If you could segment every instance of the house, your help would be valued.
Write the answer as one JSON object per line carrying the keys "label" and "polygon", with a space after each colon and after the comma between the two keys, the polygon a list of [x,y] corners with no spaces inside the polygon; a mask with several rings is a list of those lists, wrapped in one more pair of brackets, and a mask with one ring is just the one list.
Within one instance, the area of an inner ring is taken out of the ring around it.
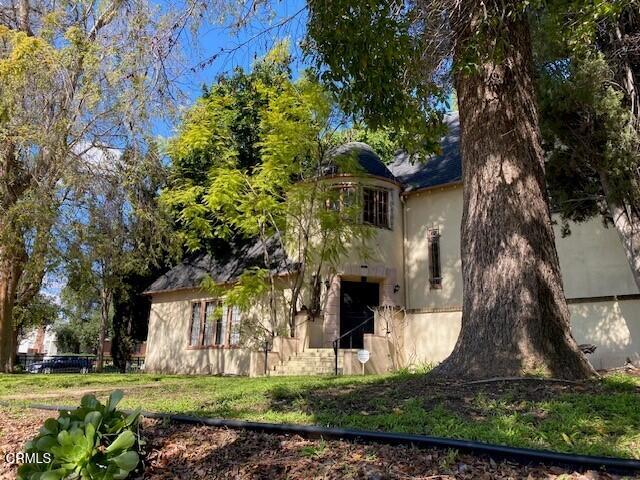
{"label": "house", "polygon": [[18,354],[32,354],[55,355],[57,352],[56,335],[52,325],[38,327],[26,333],[24,337],[20,339],[18,347]]}
{"label": "house", "polygon": [[[203,278],[209,276],[219,285],[231,284],[247,268],[260,262],[262,244],[237,245],[223,255],[191,257],[158,279],[147,290],[152,299],[147,346],[147,370],[161,372],[241,375],[331,373],[336,366],[345,374],[361,371],[355,353],[362,347],[371,353],[365,367],[368,372],[382,372],[401,367],[440,362],[451,353],[461,327],[462,285],[460,250],[460,228],[462,212],[462,165],[459,150],[459,124],[456,116],[448,118],[449,132],[442,142],[442,153],[425,163],[415,163],[406,155],[399,155],[388,168],[368,145],[354,142],[341,147],[341,152],[355,152],[363,173],[352,174],[329,170],[324,180],[349,193],[361,195],[363,221],[373,226],[376,233],[369,242],[373,254],[365,261],[350,252],[334,274],[322,278],[323,304],[319,315],[298,314],[294,338],[277,334],[270,343],[247,345],[242,342],[242,323],[268,318],[268,312],[259,302],[246,313],[231,305],[224,305],[201,288]],[[571,225],[571,234],[564,239],[556,226],[556,241],[566,295],[571,312],[572,332],[578,343],[589,343],[598,347],[589,358],[595,368],[607,368],[640,361],[640,293],[635,284],[616,230],[596,218],[583,223]],[[279,250],[269,268],[284,290],[292,274],[285,253]]]}

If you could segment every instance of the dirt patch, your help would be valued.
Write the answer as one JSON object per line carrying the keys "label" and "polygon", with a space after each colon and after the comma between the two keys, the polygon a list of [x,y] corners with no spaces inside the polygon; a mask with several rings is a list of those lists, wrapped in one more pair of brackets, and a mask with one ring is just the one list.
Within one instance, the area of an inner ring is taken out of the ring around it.
{"label": "dirt patch", "polygon": [[6,454],[14,453],[22,451],[26,442],[36,435],[40,427],[46,419],[52,416],[56,416],[53,412],[30,410],[8,409],[0,408],[0,479],[10,479],[16,476],[17,465],[8,463],[6,459]]}
{"label": "dirt patch", "polygon": [[507,462],[497,462],[489,458],[459,454],[453,451],[431,449],[423,450],[406,447],[381,445],[365,445],[342,441],[307,440],[295,435],[272,435],[222,429],[203,426],[167,425],[160,422],[146,424],[144,431],[149,440],[144,478],[151,480],[186,479],[364,479],[529,479],[612,479],[620,477],[593,471],[580,473],[556,467],[538,466],[523,466]]}

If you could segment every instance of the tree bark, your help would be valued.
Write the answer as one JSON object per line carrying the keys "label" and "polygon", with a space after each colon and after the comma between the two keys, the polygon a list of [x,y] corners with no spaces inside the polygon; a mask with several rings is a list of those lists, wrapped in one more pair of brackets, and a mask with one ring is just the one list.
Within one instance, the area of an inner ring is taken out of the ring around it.
{"label": "tree bark", "polygon": [[106,337],[108,323],[108,319],[111,301],[111,292],[107,289],[103,289],[101,292],[101,317],[99,333],[99,343],[96,362],[96,372],[100,373],[103,371],[104,363],[104,344]]}
{"label": "tree bark", "polygon": [[0,247],[0,372],[9,373],[13,371],[16,351],[13,316],[13,311],[18,283],[22,270],[20,263]]}
{"label": "tree bark", "polygon": [[15,232],[15,228],[6,212],[14,205],[19,197],[26,189],[25,184],[17,173],[16,148],[12,141],[6,141],[0,147],[0,204],[4,208],[0,220],[0,282],[0,372],[12,372],[14,365],[14,330],[13,313],[18,285],[24,266],[24,249],[19,232]]}
{"label": "tree bark", "polygon": [[[544,168],[532,77],[532,58],[529,26],[524,15],[503,16],[497,35],[488,34],[480,38],[490,44],[474,72],[458,69],[455,79],[460,113],[463,166],[463,211],[461,248],[463,283],[462,328],[453,352],[437,369],[436,374],[467,378],[483,378],[520,375],[530,372],[539,372],[559,378],[578,379],[591,377],[595,372],[579,349],[570,331],[570,316],[563,289],[544,177]],[[500,6],[517,2],[465,2],[454,21],[456,38],[455,63],[465,62],[476,31],[486,14],[498,16]]]}

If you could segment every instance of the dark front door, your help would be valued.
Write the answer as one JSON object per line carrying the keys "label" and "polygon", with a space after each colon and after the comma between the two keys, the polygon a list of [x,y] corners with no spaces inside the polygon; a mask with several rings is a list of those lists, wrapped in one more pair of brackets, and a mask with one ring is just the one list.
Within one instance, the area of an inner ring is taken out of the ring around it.
{"label": "dark front door", "polygon": [[340,287],[341,294],[340,299],[340,333],[341,337],[340,348],[363,348],[363,333],[374,333],[374,325],[373,312],[370,307],[374,307],[379,305],[379,285],[375,283],[342,281]]}

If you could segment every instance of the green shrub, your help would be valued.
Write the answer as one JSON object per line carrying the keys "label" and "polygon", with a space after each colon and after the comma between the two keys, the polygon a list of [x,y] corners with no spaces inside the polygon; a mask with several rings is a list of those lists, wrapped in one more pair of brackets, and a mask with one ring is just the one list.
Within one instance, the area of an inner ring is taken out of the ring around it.
{"label": "green shrub", "polygon": [[25,450],[33,462],[23,464],[18,470],[18,479],[31,480],[85,479],[98,480],[124,479],[135,469],[139,462],[138,448],[143,444],[137,432],[140,411],[138,410],[128,415],[115,409],[124,393],[118,390],[111,393],[105,406],[92,395],[86,395],[82,398],[80,407],[71,412],[61,412],[58,419],[50,418],[46,420],[38,435],[26,445]]}

